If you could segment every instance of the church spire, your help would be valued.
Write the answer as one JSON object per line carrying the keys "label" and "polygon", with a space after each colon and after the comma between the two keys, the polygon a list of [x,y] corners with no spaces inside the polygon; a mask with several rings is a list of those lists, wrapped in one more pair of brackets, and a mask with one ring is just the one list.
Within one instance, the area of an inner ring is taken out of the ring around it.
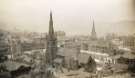
{"label": "church spire", "polygon": [[96,34],[95,28],[95,24],[93,19],[93,25],[92,30],[92,34]]}
{"label": "church spire", "polygon": [[53,63],[53,61],[56,57],[57,49],[57,39],[54,32],[53,23],[52,12],[50,12],[50,16],[49,25],[49,31],[47,36],[47,40],[46,53],[46,64],[50,64],[49,65]]}
{"label": "church spire", "polygon": [[91,34],[91,38],[95,40],[96,39],[97,39],[95,28],[95,24],[93,19],[93,25]]}
{"label": "church spire", "polygon": [[53,24],[52,12],[50,12],[50,16],[49,25],[49,35],[54,35],[54,31]]}
{"label": "church spire", "polygon": [[94,21],[93,19],[93,23],[92,32],[93,34],[96,33],[95,30],[95,26]]}

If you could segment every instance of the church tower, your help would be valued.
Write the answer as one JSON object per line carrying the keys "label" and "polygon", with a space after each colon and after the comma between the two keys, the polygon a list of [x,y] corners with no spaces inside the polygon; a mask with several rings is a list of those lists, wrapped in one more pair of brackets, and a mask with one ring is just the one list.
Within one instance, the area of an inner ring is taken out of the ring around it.
{"label": "church tower", "polygon": [[46,60],[46,64],[52,65],[53,64],[53,60],[56,58],[57,48],[57,39],[54,31],[53,24],[52,12],[50,12],[50,16],[49,25],[49,31],[47,37],[47,41],[46,54],[45,55],[46,59],[44,60]]}
{"label": "church tower", "polygon": [[92,40],[96,40],[97,38],[96,32],[95,29],[94,19],[93,21],[93,25],[91,34],[91,38]]}

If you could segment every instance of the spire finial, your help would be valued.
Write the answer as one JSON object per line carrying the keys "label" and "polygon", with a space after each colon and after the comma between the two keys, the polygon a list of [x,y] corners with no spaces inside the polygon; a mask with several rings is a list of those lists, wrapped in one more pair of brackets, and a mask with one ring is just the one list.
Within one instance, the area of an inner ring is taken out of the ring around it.
{"label": "spire finial", "polygon": [[50,11],[50,15],[49,26],[49,34],[52,35],[54,34],[53,24],[52,11]]}
{"label": "spire finial", "polygon": [[95,28],[95,24],[94,19],[92,19],[93,21],[93,25],[91,35],[92,39],[96,39],[97,38]]}

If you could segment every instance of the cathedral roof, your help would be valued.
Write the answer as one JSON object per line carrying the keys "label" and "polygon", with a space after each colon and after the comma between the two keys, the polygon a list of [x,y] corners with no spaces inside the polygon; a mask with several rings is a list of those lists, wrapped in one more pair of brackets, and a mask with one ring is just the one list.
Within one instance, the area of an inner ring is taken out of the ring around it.
{"label": "cathedral roof", "polygon": [[90,55],[85,53],[80,53],[78,57],[79,63],[81,63],[86,64],[88,61],[90,57]]}
{"label": "cathedral roof", "polygon": [[65,59],[69,59],[68,60],[72,59],[76,60],[74,59],[78,60],[79,63],[87,63],[90,57],[90,54],[85,53],[81,53],[77,51],[79,50],[75,49],[62,48],[61,47],[58,51],[57,55],[65,57]]}
{"label": "cathedral roof", "polygon": [[75,57],[77,53],[78,53],[76,49],[63,48],[62,48],[58,49],[58,51],[57,55],[58,55],[66,57]]}

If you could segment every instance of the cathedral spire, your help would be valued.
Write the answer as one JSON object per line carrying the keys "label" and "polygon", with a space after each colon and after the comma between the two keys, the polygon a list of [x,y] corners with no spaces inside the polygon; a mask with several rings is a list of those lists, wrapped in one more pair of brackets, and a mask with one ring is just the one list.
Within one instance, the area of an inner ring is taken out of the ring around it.
{"label": "cathedral spire", "polygon": [[94,20],[93,21],[92,33],[97,33],[95,31],[95,27]]}
{"label": "cathedral spire", "polygon": [[49,35],[54,35],[54,31],[53,24],[52,12],[51,10],[50,14],[49,27]]}
{"label": "cathedral spire", "polygon": [[52,12],[50,12],[50,16],[49,25],[49,31],[47,36],[47,40],[46,53],[46,64],[50,64],[49,65],[53,64],[53,60],[56,58],[57,48],[57,39],[54,32],[53,23]]}
{"label": "cathedral spire", "polygon": [[96,39],[97,39],[95,28],[95,24],[93,19],[93,25],[91,34],[91,38],[95,40]]}

